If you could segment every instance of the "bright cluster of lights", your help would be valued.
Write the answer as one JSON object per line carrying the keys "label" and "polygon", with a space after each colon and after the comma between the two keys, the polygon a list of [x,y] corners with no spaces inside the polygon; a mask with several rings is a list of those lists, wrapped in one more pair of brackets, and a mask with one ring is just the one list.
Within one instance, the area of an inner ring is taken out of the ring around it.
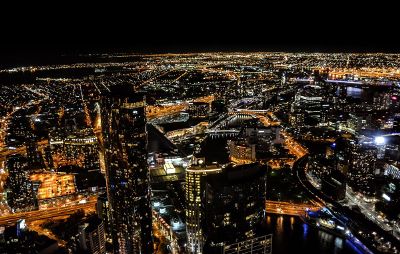
{"label": "bright cluster of lights", "polygon": [[385,144],[385,138],[382,136],[378,136],[374,138],[376,139],[374,140],[377,145],[381,145]]}

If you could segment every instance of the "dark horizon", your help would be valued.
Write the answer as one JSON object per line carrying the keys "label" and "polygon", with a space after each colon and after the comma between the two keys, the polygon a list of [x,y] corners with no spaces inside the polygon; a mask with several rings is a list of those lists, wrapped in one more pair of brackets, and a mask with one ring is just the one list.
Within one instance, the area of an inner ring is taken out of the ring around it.
{"label": "dark horizon", "polygon": [[[30,65],[41,65],[63,63],[67,58],[71,58],[93,54],[93,55],[110,53],[119,54],[164,54],[173,53],[177,54],[196,53],[202,53],[225,52],[223,53],[238,52],[248,53],[255,52],[277,52],[300,53],[400,53],[400,46],[391,45],[355,44],[310,44],[300,43],[296,44],[280,43],[268,44],[256,43],[226,44],[188,43],[184,44],[174,43],[159,44],[155,43],[145,43],[141,44],[45,44],[35,44],[25,45],[21,44],[5,45],[0,45],[0,67],[14,67]],[[72,63],[68,59],[66,63]]]}
{"label": "dark horizon", "polygon": [[[35,17],[25,20],[9,19],[2,31],[2,39],[0,43],[0,65],[16,65],[53,59],[63,55],[75,55],[89,53],[116,52],[155,53],[222,52],[242,52],[269,51],[343,53],[354,52],[367,52],[400,53],[400,47],[396,39],[397,23],[397,9],[388,4],[361,5],[339,2],[333,4],[295,3],[285,2],[281,4],[275,3],[234,5],[236,4],[211,4],[204,3],[178,8],[169,2],[165,4],[152,4],[147,7],[137,5],[135,9],[127,8],[115,10],[110,6],[101,11],[96,10],[94,5],[90,5],[90,12],[72,5],[73,13],[64,8],[65,14],[59,11],[40,13],[33,12]],[[32,27],[25,26],[32,23]]]}

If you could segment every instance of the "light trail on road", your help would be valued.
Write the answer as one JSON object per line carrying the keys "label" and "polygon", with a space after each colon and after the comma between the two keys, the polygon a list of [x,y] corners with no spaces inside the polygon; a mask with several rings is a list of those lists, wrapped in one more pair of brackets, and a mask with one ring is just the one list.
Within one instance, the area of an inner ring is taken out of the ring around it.
{"label": "light trail on road", "polygon": [[95,210],[95,206],[97,202],[97,198],[92,200],[88,200],[85,204],[78,204],[62,207],[57,207],[40,210],[10,214],[5,216],[0,216],[0,225],[10,225],[16,223],[19,219],[24,219],[28,222],[32,222],[32,221],[48,219],[72,214],[80,209],[87,211]]}

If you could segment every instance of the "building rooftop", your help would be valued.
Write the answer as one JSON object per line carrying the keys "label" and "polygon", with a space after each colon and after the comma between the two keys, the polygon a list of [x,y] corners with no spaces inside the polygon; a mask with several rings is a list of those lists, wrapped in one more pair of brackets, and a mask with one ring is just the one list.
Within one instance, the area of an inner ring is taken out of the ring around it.
{"label": "building rooftop", "polygon": [[259,178],[265,175],[267,171],[266,166],[261,165],[258,163],[253,163],[249,164],[239,165],[235,166],[231,164],[224,168],[221,173],[217,174],[212,174],[205,176],[207,183],[208,183],[215,188],[221,188],[225,186],[229,186],[239,184],[243,184],[247,182],[247,181],[251,181]]}

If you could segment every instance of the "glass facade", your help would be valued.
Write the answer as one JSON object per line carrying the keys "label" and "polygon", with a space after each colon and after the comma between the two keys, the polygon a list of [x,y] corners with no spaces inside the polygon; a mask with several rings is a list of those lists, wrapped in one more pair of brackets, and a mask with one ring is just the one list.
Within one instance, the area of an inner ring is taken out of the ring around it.
{"label": "glass facade", "polygon": [[202,216],[201,188],[202,184],[201,180],[203,176],[210,174],[214,174],[221,171],[221,167],[217,165],[212,165],[206,166],[204,163],[205,158],[199,158],[193,157],[190,165],[186,171],[186,201],[187,207],[186,211],[187,249],[188,253],[202,253],[204,243],[203,238],[201,223]]}
{"label": "glass facade", "polygon": [[145,99],[144,95],[136,93],[125,88],[116,88],[102,98],[102,128],[104,143],[108,197],[110,204],[112,224],[112,234],[114,250],[115,253],[153,253],[152,232],[152,219],[150,199],[150,189],[149,172],[147,162],[147,140],[145,106]]}

